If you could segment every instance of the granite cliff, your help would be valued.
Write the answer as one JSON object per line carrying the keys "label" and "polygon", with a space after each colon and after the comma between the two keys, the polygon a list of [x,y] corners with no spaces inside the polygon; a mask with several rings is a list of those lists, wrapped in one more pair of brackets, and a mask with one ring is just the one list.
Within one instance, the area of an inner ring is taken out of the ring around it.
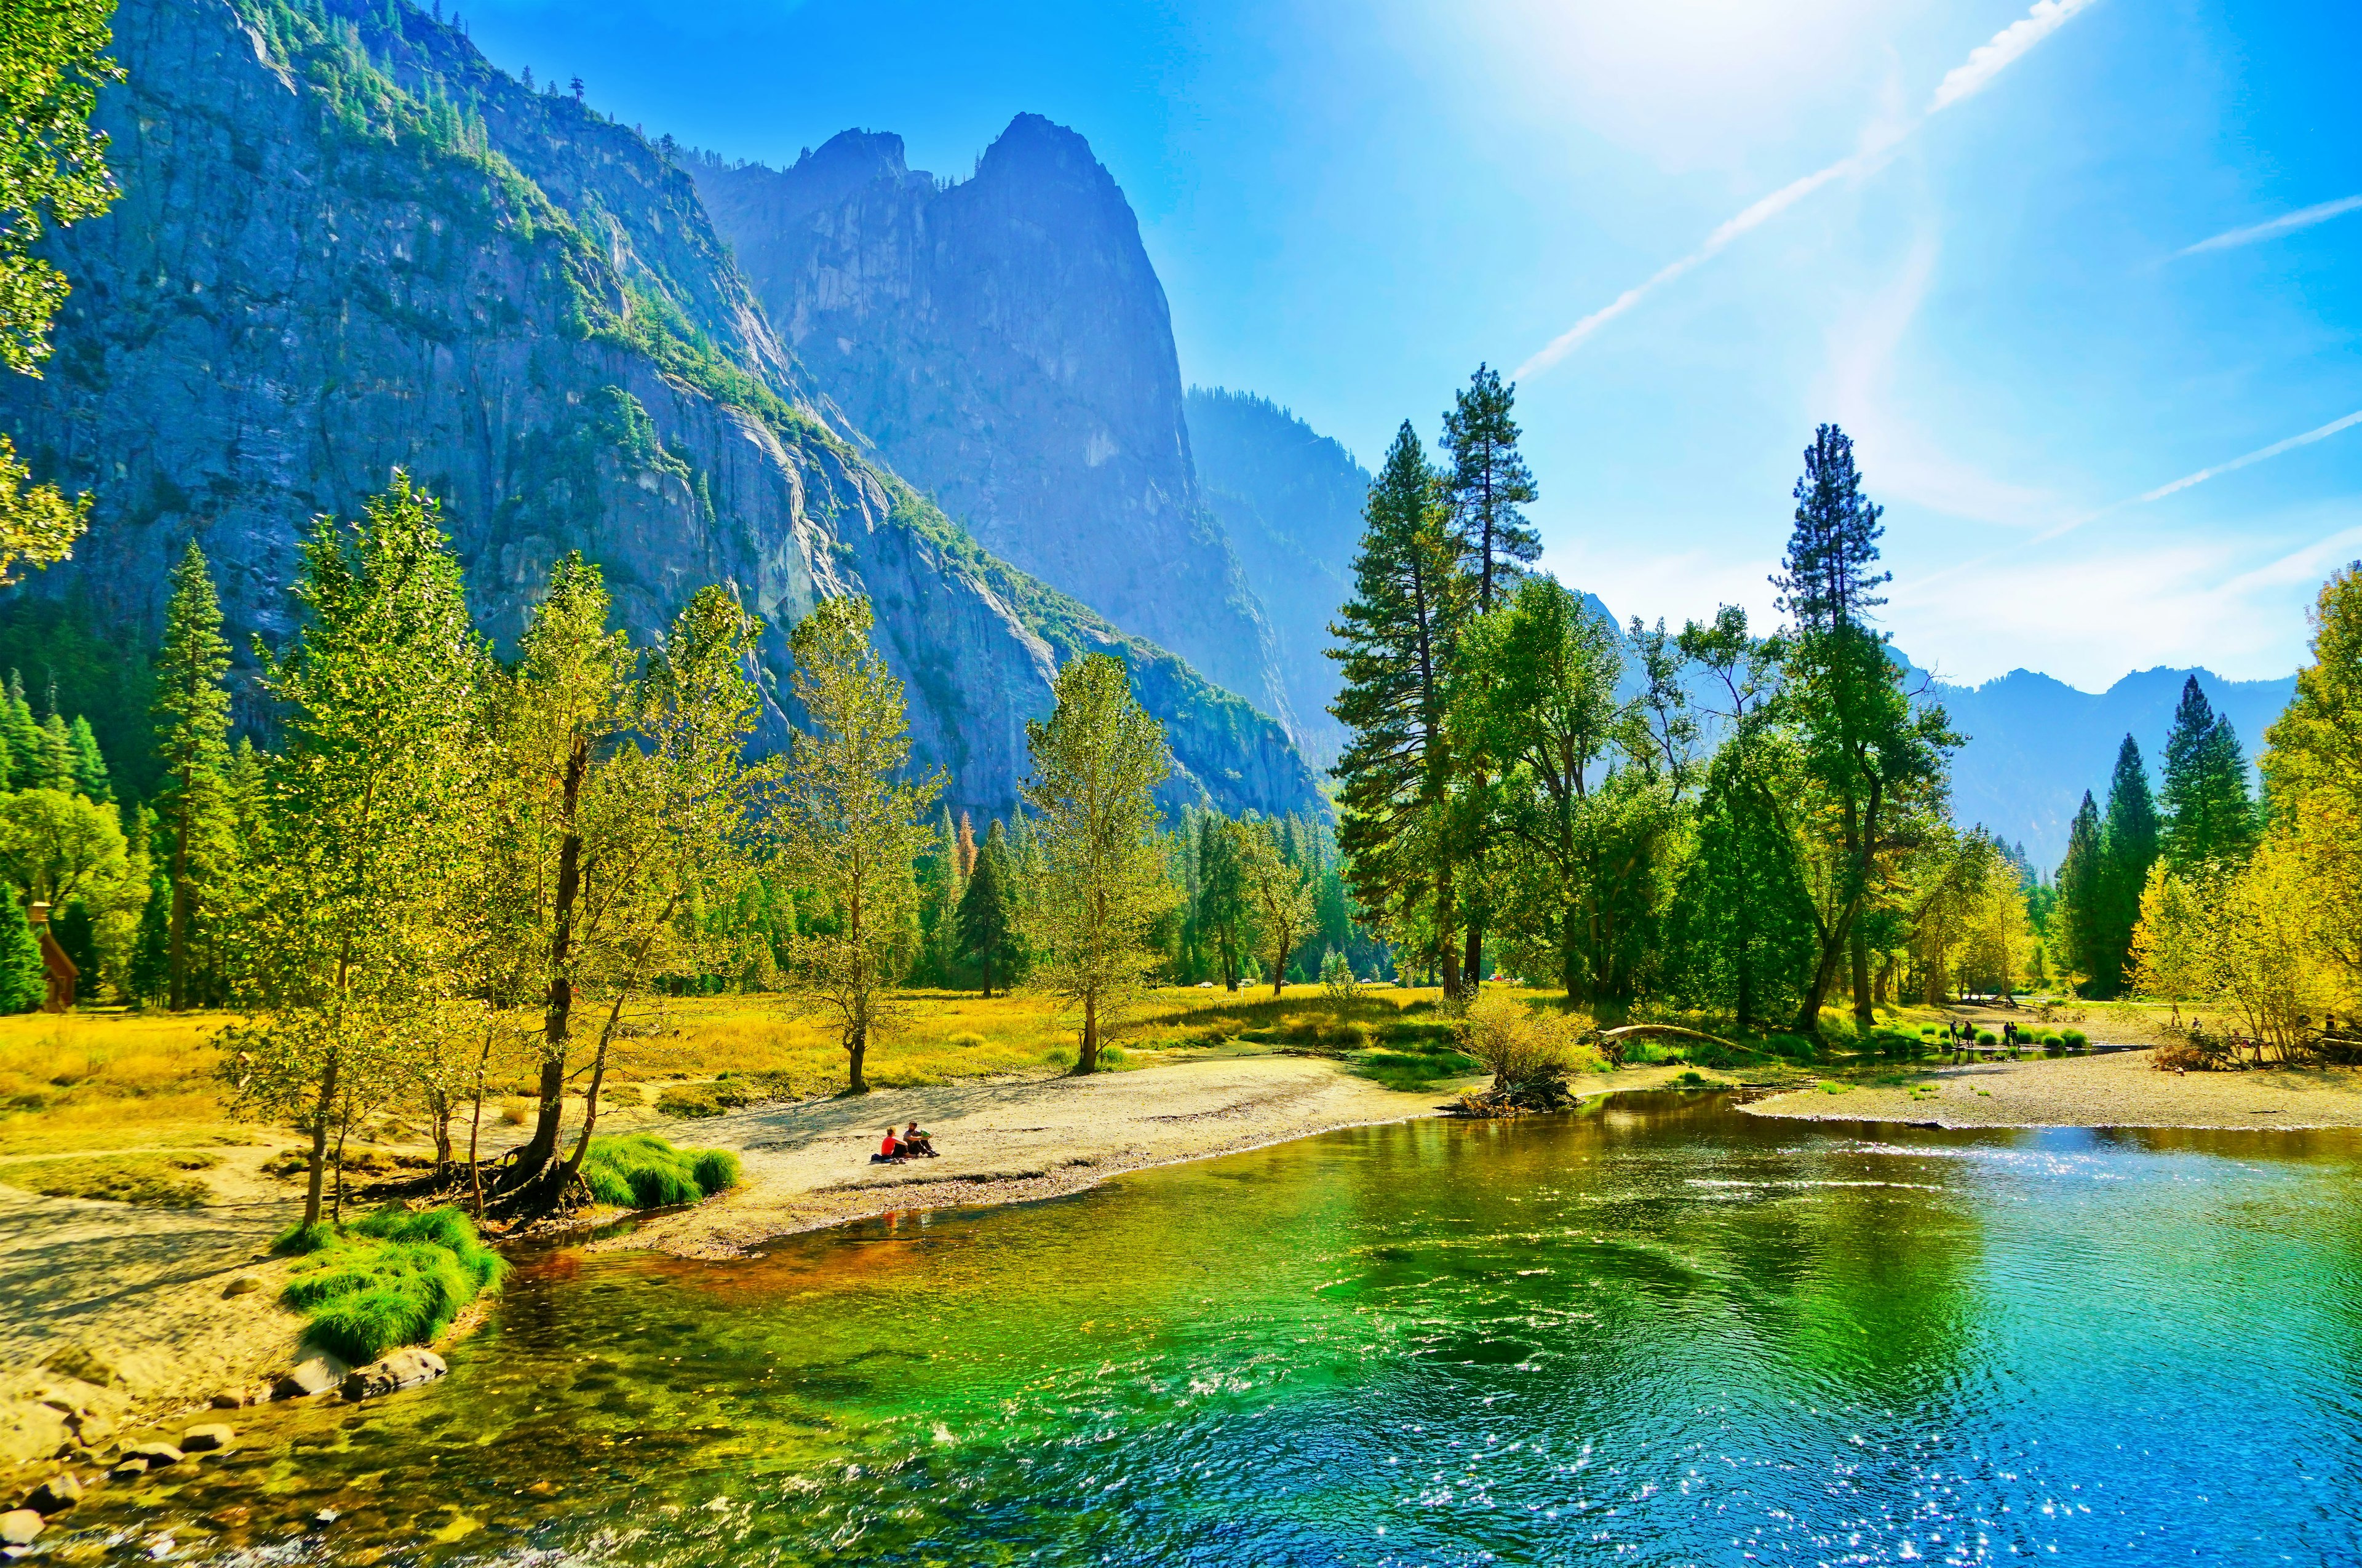
{"label": "granite cliff", "polygon": [[1192,387],[1185,408],[1198,474],[1207,503],[1220,520],[1273,626],[1279,669],[1297,719],[1294,731],[1308,759],[1322,767],[1334,763],[1348,734],[1327,711],[1339,688],[1337,667],[1324,653],[1332,641],[1328,627],[1353,590],[1353,562],[1359,547],[1370,476],[1339,441],[1317,433],[1290,412],[1254,394]]}
{"label": "granite cliff", "polygon": [[1304,732],[1263,605],[1198,490],[1167,304],[1124,195],[1080,136],[1037,116],[1021,114],[982,156],[972,179],[951,184],[908,168],[899,136],[848,130],[785,170],[689,159],[708,209],[813,386],[882,458],[999,556],[1166,648],[1301,735]]}
{"label": "granite cliff", "polygon": [[[1118,652],[1169,734],[1180,767],[1166,796],[1275,812],[1319,808],[1312,778],[1279,727],[1167,653],[993,556],[848,436],[778,337],[670,152],[568,98],[532,92],[491,68],[461,34],[409,6],[341,0],[125,0],[115,23],[128,84],[104,94],[99,113],[124,194],[110,213],[65,233],[52,251],[74,285],[46,378],[0,377],[0,420],[42,475],[96,496],[94,526],[72,560],[13,591],[70,603],[127,642],[155,635],[169,563],[193,534],[214,560],[237,644],[287,635],[295,543],[313,513],[349,514],[401,465],[442,499],[481,623],[499,639],[513,638],[558,553],[579,547],[605,568],[624,621],[646,638],[698,585],[720,581],[780,628],[824,596],[866,592],[877,603],[881,650],[907,684],[919,758],[951,770],[955,805],[1005,811],[1024,768],[1024,720],[1046,713],[1055,664],[1085,648]],[[787,646],[773,635],[760,673],[778,734]]]}

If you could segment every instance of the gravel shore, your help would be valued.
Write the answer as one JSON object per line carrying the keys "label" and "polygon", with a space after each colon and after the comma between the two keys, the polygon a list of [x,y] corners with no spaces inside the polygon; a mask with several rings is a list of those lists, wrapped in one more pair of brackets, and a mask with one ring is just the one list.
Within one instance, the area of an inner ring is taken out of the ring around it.
{"label": "gravel shore", "polygon": [[1818,1087],[1760,1099],[1743,1107],[1749,1114],[1825,1121],[1917,1121],[1949,1127],[2009,1126],[2092,1126],[2243,1129],[2362,1127],[2362,1069],[2345,1067],[2265,1067],[2238,1072],[2168,1073],[2153,1070],[2148,1049],[2093,1055],[1988,1062],[1898,1074],[1898,1083],[1856,1085],[1834,1095]]}
{"label": "gravel shore", "polygon": [[[1394,1091],[1324,1059],[1266,1055],[1187,1062],[1086,1077],[972,1083],[749,1110],[679,1130],[679,1137],[741,1152],[746,1179],[718,1200],[648,1221],[596,1247],[648,1247],[687,1256],[730,1256],[770,1237],[899,1210],[999,1204],[1061,1196],[1122,1172],[1232,1153],[1332,1130],[1440,1114],[1454,1096],[1442,1087],[1418,1095]],[[900,1127],[914,1119],[933,1133],[941,1156],[893,1166],[868,1164],[888,1122]],[[1660,1085],[1673,1075],[1661,1066],[1601,1076],[1584,1084],[1585,1095]]]}

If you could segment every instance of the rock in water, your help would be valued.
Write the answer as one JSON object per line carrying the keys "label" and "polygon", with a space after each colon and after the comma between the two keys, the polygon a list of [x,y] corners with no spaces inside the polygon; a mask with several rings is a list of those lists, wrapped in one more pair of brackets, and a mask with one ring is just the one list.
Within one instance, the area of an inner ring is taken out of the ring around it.
{"label": "rock in water", "polygon": [[149,1467],[146,1459],[124,1458],[108,1472],[109,1478],[117,1481],[127,1481],[138,1479],[146,1474]]}
{"label": "rock in water", "polygon": [[160,1441],[150,1441],[127,1446],[123,1452],[126,1460],[137,1459],[143,1461],[150,1470],[176,1465],[185,1457],[182,1450],[173,1445]]}
{"label": "rock in water", "polygon": [[407,1347],[348,1375],[342,1385],[342,1396],[348,1400],[362,1400],[424,1385],[446,1375],[448,1367],[437,1354],[419,1347]]}
{"label": "rock in water", "polygon": [[218,1452],[228,1449],[235,1438],[234,1430],[226,1424],[210,1423],[193,1427],[183,1431],[181,1446],[185,1452]]}
{"label": "rock in water", "polygon": [[29,1495],[26,1506],[36,1512],[45,1516],[61,1512],[73,1507],[83,1496],[83,1489],[78,1478],[69,1471],[47,1479]]}
{"label": "rock in water", "polygon": [[304,1360],[275,1381],[271,1392],[274,1398],[283,1399],[306,1397],[326,1391],[341,1383],[348,1369],[331,1357],[315,1356]]}
{"label": "rock in water", "polygon": [[28,1546],[41,1532],[44,1525],[43,1516],[30,1508],[21,1508],[0,1516],[0,1541],[11,1546]]}

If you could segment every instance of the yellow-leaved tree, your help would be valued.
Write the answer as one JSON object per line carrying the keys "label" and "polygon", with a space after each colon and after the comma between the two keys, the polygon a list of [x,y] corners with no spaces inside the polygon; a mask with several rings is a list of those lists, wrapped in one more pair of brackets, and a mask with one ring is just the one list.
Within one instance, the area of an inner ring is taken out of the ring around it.
{"label": "yellow-leaved tree", "polygon": [[1050,720],[1027,723],[1033,772],[1022,793],[1032,812],[1033,873],[1023,891],[1023,929],[1037,960],[1032,982],[1081,1014],[1076,1074],[1096,1071],[1104,1031],[1140,988],[1155,959],[1145,940],[1152,926],[1175,900],[1153,792],[1173,768],[1162,726],[1133,699],[1125,665],[1110,655],[1093,654],[1069,663],[1054,680],[1057,705]]}
{"label": "yellow-leaved tree", "polygon": [[2326,956],[2341,970],[2347,1004],[2362,999],[2362,562],[2356,561],[2325,582],[2313,611],[2313,663],[2299,672],[2294,700],[2268,733],[2263,765],[2275,835],[2285,834],[2319,911],[2320,938]]}

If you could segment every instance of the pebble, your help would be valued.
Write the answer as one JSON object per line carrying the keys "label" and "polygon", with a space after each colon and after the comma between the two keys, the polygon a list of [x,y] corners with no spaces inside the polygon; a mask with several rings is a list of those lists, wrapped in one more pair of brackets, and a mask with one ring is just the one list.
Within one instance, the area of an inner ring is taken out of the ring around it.
{"label": "pebble", "polygon": [[150,1469],[178,1464],[185,1456],[182,1450],[171,1444],[160,1441],[149,1441],[127,1446],[123,1452],[127,1460],[136,1459],[144,1461]]}
{"label": "pebble", "polygon": [[189,1428],[182,1433],[180,1446],[187,1453],[224,1451],[230,1447],[235,1438],[234,1430],[226,1424],[210,1423]]}
{"label": "pebble", "polygon": [[306,1397],[323,1392],[338,1385],[346,1375],[342,1364],[324,1356],[308,1357],[277,1379],[272,1388],[273,1397],[282,1399]]}
{"label": "pebble", "polygon": [[118,1481],[135,1480],[146,1474],[149,1467],[147,1460],[138,1458],[126,1458],[115,1465],[108,1473],[110,1478]]}
{"label": "pebble", "polygon": [[30,1508],[20,1508],[0,1516],[0,1541],[11,1546],[28,1546],[42,1531],[44,1521],[41,1515]]}
{"label": "pebble", "polygon": [[83,1488],[79,1479],[70,1471],[49,1478],[34,1490],[27,1499],[26,1507],[44,1517],[72,1508],[83,1496]]}
{"label": "pebble", "polygon": [[223,1291],[223,1298],[232,1298],[253,1293],[262,1288],[262,1281],[251,1275],[242,1275],[232,1279]]}

